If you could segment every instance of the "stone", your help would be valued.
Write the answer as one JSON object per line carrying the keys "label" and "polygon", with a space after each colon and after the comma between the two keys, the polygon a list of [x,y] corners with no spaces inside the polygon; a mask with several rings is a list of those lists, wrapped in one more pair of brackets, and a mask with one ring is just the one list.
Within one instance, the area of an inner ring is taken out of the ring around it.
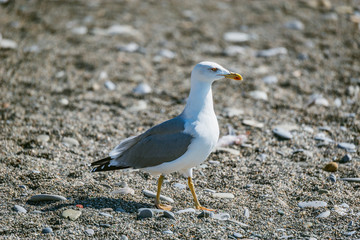
{"label": "stone", "polygon": [[107,217],[113,218],[113,216],[111,214],[103,212],[100,212],[99,215]]}
{"label": "stone", "polygon": [[340,142],[339,144],[338,142],[338,147],[344,149],[348,151],[352,151],[356,149],[355,145],[350,143]]}
{"label": "stone", "polygon": [[279,81],[278,80],[277,76],[273,75],[268,75],[270,76],[267,76],[263,78],[262,79],[263,82],[270,85],[271,84],[275,84]]}
{"label": "stone", "polygon": [[104,80],[108,79],[108,73],[105,71],[101,71],[99,75],[99,80]]}
{"label": "stone", "polygon": [[234,43],[238,43],[245,42],[249,41],[251,38],[249,34],[241,32],[226,32],[223,37],[225,41],[226,41]]}
{"label": "stone", "polygon": [[344,232],[344,235],[347,236],[351,236],[355,234],[356,233],[355,229],[354,231]]}
{"label": "stone", "polygon": [[68,147],[74,147],[79,146],[79,142],[75,139],[70,137],[64,137],[62,141],[63,144]]}
{"label": "stone", "polygon": [[217,198],[232,199],[235,197],[232,193],[214,193],[213,192],[212,197]]}
{"label": "stone", "polygon": [[[152,198],[156,198],[156,193],[153,192],[145,189],[145,190],[142,191],[145,196]],[[174,200],[172,198],[161,195],[160,196],[160,200],[166,201],[170,203],[174,203]]]}
{"label": "stone", "polygon": [[130,43],[125,45],[121,45],[117,46],[118,51],[126,52],[131,53],[137,52],[140,48],[140,47],[137,43],[133,42]]}
{"label": "stone", "polygon": [[345,163],[350,162],[352,158],[351,155],[347,154],[345,155],[340,159],[339,163]]}
{"label": "stone", "polygon": [[140,211],[137,217],[139,219],[152,218],[154,215],[153,211],[150,209],[144,209]]}
{"label": "stone", "polygon": [[74,221],[75,220],[79,218],[81,214],[81,211],[70,209],[66,209],[68,210],[63,211],[62,216],[65,218],[69,218],[69,219]]}
{"label": "stone", "polygon": [[292,20],[287,22],[286,21],[285,26],[286,28],[294,30],[304,30],[304,25],[301,21],[297,20]]}
{"label": "stone", "polygon": [[334,211],[341,216],[343,216],[347,215],[347,214],[349,210],[349,206],[347,204],[345,205],[341,204],[340,206],[336,205],[334,205]]}
{"label": "stone", "polygon": [[133,89],[133,93],[137,95],[145,95],[151,93],[152,91],[151,87],[146,83],[142,83],[140,84],[136,87]]}
{"label": "stone", "polygon": [[207,210],[203,211],[196,217],[199,218],[212,218],[214,214],[213,212],[209,211],[205,211]]}
{"label": "stone", "polygon": [[42,229],[42,233],[46,234],[51,233],[53,232],[52,228],[48,227]]}
{"label": "stone", "polygon": [[15,41],[8,39],[1,39],[0,37],[0,48],[7,49],[17,49],[18,45]]}
{"label": "stone", "polygon": [[250,216],[250,212],[248,208],[244,207],[244,216],[245,218],[249,218]]}
{"label": "stone", "polygon": [[95,234],[94,230],[92,229],[86,229],[85,231],[86,235],[91,236]]}
{"label": "stone", "polygon": [[190,213],[194,213],[197,211],[195,209],[191,208],[185,208],[187,209],[183,209],[176,212],[176,214]]}
{"label": "stone", "polygon": [[329,178],[328,178],[331,182],[336,183],[336,176],[334,174],[330,174]]}
{"label": "stone", "polygon": [[139,100],[136,104],[128,108],[128,111],[132,112],[136,112],[141,111],[147,109],[147,102],[143,100]]}
{"label": "stone", "polygon": [[289,140],[292,139],[293,136],[292,135],[290,132],[282,128],[278,127],[276,128],[274,128],[273,131],[274,134],[281,139],[285,140]]}
{"label": "stone", "polygon": [[185,189],[186,187],[186,185],[179,183],[174,183],[173,186],[174,188],[181,189]]}
{"label": "stone", "polygon": [[249,94],[250,97],[256,100],[262,100],[267,101],[268,99],[267,93],[263,91],[256,90],[254,91],[250,91]]}
{"label": "stone", "polygon": [[339,14],[351,14],[353,13],[353,9],[352,6],[344,5],[339,5],[341,6],[336,6],[335,8],[335,12]]}
{"label": "stone", "polygon": [[174,233],[170,230],[166,230],[161,233],[165,234],[172,234]]}
{"label": "stone", "polygon": [[173,213],[169,211],[164,211],[163,214],[164,217],[167,218],[174,220],[176,220],[174,213]]}
{"label": "stone", "polygon": [[63,99],[60,99],[59,103],[64,106],[67,106],[69,104],[69,100],[65,98],[61,98]]}
{"label": "stone", "polygon": [[71,32],[74,34],[79,35],[83,35],[87,34],[88,30],[89,29],[85,26],[78,26],[80,27],[75,27],[71,29]]}
{"label": "stone", "polygon": [[23,51],[26,53],[39,53],[41,50],[39,46],[37,45],[30,45],[32,46],[28,46],[24,47]]}
{"label": "stone", "polygon": [[120,238],[120,240],[128,240],[128,237],[124,235],[121,235]]}
{"label": "stone", "polygon": [[330,216],[330,211],[328,210],[326,211],[321,213],[315,218],[326,218]]}
{"label": "stone", "polygon": [[174,59],[176,57],[176,53],[170,50],[166,49],[163,49],[158,52],[158,56],[169,59]]}
{"label": "stone", "polygon": [[264,126],[264,124],[260,122],[254,120],[248,119],[244,119],[242,122],[243,125],[249,126],[257,128],[263,128]]}
{"label": "stone", "polygon": [[323,133],[317,133],[319,134],[315,135],[314,139],[318,141],[321,141],[329,143],[335,142],[333,140],[328,137]]}
{"label": "stone", "polygon": [[13,210],[20,213],[27,213],[27,210],[23,207],[19,205],[14,205]]}
{"label": "stone", "polygon": [[286,48],[282,47],[276,47],[278,48],[274,48],[263,50],[258,51],[256,55],[258,57],[270,57],[280,55],[286,55],[288,51],[287,50]]}
{"label": "stone", "polygon": [[232,235],[236,238],[242,238],[243,236],[243,235],[239,233],[235,233]]}
{"label": "stone", "polygon": [[353,182],[360,182],[360,178],[341,178],[340,180],[344,181]]}
{"label": "stone", "polygon": [[214,214],[213,213],[212,218],[215,219],[223,221],[230,219],[230,215],[227,213],[219,213],[218,214]]}
{"label": "stone", "polygon": [[43,135],[45,134],[37,136],[37,142],[41,143],[45,143],[49,141],[50,137],[47,135]]}
{"label": "stone", "polygon": [[225,55],[230,57],[240,55],[245,55],[246,53],[246,48],[239,46],[229,46],[225,48],[223,52],[224,54]]}
{"label": "stone", "polygon": [[216,147],[216,151],[225,152],[227,152],[231,154],[236,156],[240,155],[240,151],[235,149],[229,148],[220,147]]}
{"label": "stone", "polygon": [[241,109],[228,107],[223,110],[223,115],[229,117],[240,116],[244,114],[244,111]]}
{"label": "stone", "polygon": [[104,84],[104,85],[107,89],[112,91],[116,89],[116,85],[111,81],[106,81]]}
{"label": "stone", "polygon": [[334,101],[334,106],[339,107],[337,108],[341,107],[342,103],[341,99],[340,98],[336,98]]}
{"label": "stone", "polygon": [[99,224],[100,226],[106,228],[110,228],[112,226],[109,224]]}
{"label": "stone", "polygon": [[332,172],[336,172],[338,169],[338,164],[335,162],[331,162],[327,164],[326,164],[324,168],[325,171]]}
{"label": "stone", "polygon": [[122,195],[131,194],[132,196],[135,192],[134,189],[128,188],[130,187],[124,187],[126,188],[122,188],[112,191],[111,194],[114,195],[118,195],[116,194]]}
{"label": "stone", "polygon": [[93,32],[97,35],[110,35],[108,36],[116,35],[128,37],[133,37],[140,38],[142,35],[139,31],[135,29],[131,26],[127,25],[120,25],[116,24],[111,26],[106,29],[94,28]]}
{"label": "stone", "polygon": [[327,203],[323,201],[310,201],[308,202],[299,202],[298,205],[300,208],[306,208],[313,207],[311,208],[326,207],[327,205]]}
{"label": "stone", "polygon": [[48,201],[63,201],[68,200],[64,197],[59,195],[45,194],[38,194],[40,195],[35,195],[30,198],[29,201],[35,202]]}

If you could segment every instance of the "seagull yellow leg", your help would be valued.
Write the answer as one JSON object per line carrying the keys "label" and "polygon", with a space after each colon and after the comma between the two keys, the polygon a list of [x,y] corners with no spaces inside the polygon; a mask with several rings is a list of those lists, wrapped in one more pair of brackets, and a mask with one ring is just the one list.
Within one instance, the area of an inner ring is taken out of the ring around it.
{"label": "seagull yellow leg", "polygon": [[156,207],[159,209],[170,211],[172,208],[172,206],[163,204],[160,204],[160,196],[161,188],[164,178],[163,174],[162,176],[161,174],[158,180],[158,184],[157,193],[156,197],[155,202]]}
{"label": "seagull yellow leg", "polygon": [[188,184],[194,199],[195,207],[196,209],[210,211],[216,211],[212,209],[208,209],[206,208],[201,206],[198,200],[195,192],[194,185],[192,181],[192,178],[190,177],[188,177]]}

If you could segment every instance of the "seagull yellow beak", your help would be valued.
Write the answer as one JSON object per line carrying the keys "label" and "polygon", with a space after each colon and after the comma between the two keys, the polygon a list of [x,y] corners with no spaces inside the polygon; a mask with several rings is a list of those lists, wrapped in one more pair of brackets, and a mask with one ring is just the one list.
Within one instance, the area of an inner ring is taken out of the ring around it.
{"label": "seagull yellow beak", "polygon": [[223,77],[230,79],[239,80],[243,80],[242,76],[241,75],[237,73],[232,73],[232,72],[229,74],[225,74],[221,76],[225,76]]}

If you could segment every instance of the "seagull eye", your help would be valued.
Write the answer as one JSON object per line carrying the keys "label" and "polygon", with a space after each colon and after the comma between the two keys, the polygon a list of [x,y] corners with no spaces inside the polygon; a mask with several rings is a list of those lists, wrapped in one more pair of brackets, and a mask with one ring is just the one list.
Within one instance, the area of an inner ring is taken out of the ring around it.
{"label": "seagull eye", "polygon": [[218,71],[218,68],[211,68],[211,71],[215,72]]}

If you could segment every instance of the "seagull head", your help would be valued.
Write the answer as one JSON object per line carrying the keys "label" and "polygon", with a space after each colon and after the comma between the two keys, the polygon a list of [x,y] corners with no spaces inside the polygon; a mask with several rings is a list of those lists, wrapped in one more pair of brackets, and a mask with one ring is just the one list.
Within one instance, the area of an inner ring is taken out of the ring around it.
{"label": "seagull head", "polygon": [[191,74],[191,78],[200,81],[210,82],[211,83],[217,80],[225,78],[237,80],[242,80],[242,76],[240,74],[231,72],[220,65],[216,63],[212,62],[205,61],[197,64],[194,68]]}

